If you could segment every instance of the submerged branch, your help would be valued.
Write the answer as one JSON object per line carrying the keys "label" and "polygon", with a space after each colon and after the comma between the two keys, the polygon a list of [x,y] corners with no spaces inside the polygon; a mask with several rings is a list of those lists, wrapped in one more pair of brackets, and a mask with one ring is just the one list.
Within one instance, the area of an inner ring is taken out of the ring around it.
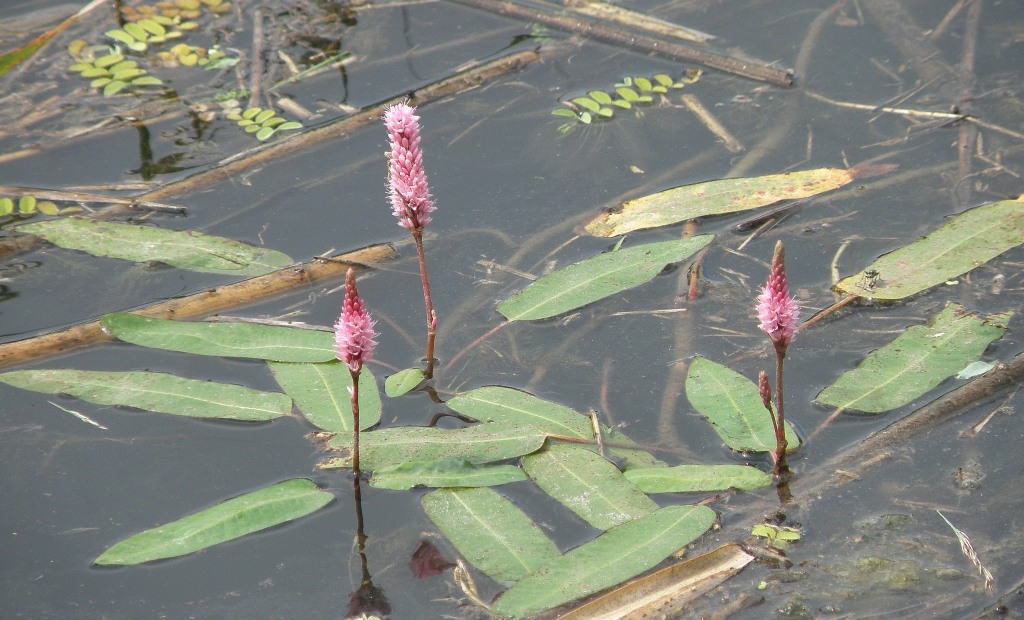
{"label": "submerged branch", "polygon": [[[348,253],[332,256],[328,260],[316,259],[306,263],[297,264],[268,274],[186,296],[157,303],[134,310],[140,315],[160,318],[187,319],[207,316],[222,311],[251,305],[325,280],[343,277],[349,268],[362,268],[391,259],[394,255],[394,248],[389,244],[378,244]],[[94,344],[112,340],[97,320],[22,340],[0,345],[0,368],[42,359]]]}
{"label": "submerged branch", "polygon": [[508,17],[539,23],[564,31],[579,34],[588,38],[680,62],[692,62],[747,78],[782,86],[792,86],[794,73],[753,62],[684,46],[676,43],[660,40],[599,24],[583,21],[575,17],[543,10],[523,7],[514,3],[500,0],[456,0],[456,2]]}

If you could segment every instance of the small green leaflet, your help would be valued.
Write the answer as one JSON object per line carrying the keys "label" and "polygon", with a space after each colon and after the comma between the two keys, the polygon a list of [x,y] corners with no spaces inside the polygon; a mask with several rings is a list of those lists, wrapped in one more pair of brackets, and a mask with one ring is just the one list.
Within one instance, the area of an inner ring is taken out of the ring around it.
{"label": "small green leaflet", "polygon": [[606,530],[657,510],[658,506],[628,479],[611,463],[593,451],[578,446],[561,444],[550,446],[546,449],[523,458],[523,468],[542,490],[596,528]]}
{"label": "small green leaflet", "polygon": [[[291,397],[304,416],[313,424],[322,430],[340,433],[351,433],[353,425],[351,401],[348,391],[352,384],[351,373],[346,365],[336,360],[332,362],[315,364],[270,362],[269,366],[276,380],[287,395]],[[359,399],[360,429],[364,430],[375,425],[380,421],[382,406],[376,381],[371,372],[364,367],[359,374]]]}
{"label": "small green leaflet", "polygon": [[634,469],[625,472],[625,478],[647,493],[694,492],[722,491],[732,488],[740,490],[749,490],[771,486],[773,480],[771,476],[753,467],[742,465],[713,465],[685,464],[672,467]]}
{"label": "small green leaflet", "polygon": [[189,379],[163,373],[139,371],[127,372],[114,372],[59,369],[14,371],[0,374],[0,381],[27,390],[52,394],[67,394],[95,404],[133,407],[149,411],[199,418],[214,418],[243,421],[264,421],[290,414],[292,409],[292,401],[286,394],[259,391],[241,386]]}
{"label": "small green leaflet", "polygon": [[261,359],[282,362],[324,362],[336,359],[333,333],[325,331],[253,323],[197,322],[167,320],[129,313],[119,312],[106,315],[101,320],[102,327],[119,340],[146,347],[204,355]]}
{"label": "small green leaflet", "polygon": [[294,261],[283,253],[193,231],[170,231],[147,225],[137,225],[93,220],[77,217],[67,217],[17,226],[19,232],[35,234],[62,248],[84,251],[95,256],[108,257],[143,263],[160,262],[176,267],[200,272],[247,276],[263,275],[291,265]]}
{"label": "small green leaflet", "polygon": [[902,299],[957,277],[1024,242],[1024,197],[991,203],[961,213],[936,230],[916,242],[883,255],[866,269],[842,280],[835,285],[836,290],[846,294],[854,294],[862,297],[886,300]]}
{"label": "small green leaflet", "polygon": [[602,254],[568,266],[540,278],[498,305],[498,311],[511,320],[534,320],[552,317],[637,286],[651,280],[668,265],[685,259],[703,248],[713,239],[714,235],[701,235],[678,240],[640,245]]}
{"label": "small green leaflet", "polygon": [[[776,441],[770,415],[763,405],[755,383],[726,367],[702,357],[697,357],[691,362],[686,383],[686,395],[692,406],[707,418],[721,438],[734,451],[769,452],[776,449]],[[787,422],[786,434],[789,452],[800,446],[800,440],[792,426]]]}
{"label": "small green leaflet", "polygon": [[239,496],[183,518],[134,535],[115,544],[95,560],[96,565],[131,565],[185,555],[302,517],[323,507],[333,500],[333,494],[321,490],[308,479],[291,479]]}
{"label": "small green leaflet", "polygon": [[871,413],[880,413],[900,407],[923,395],[976,360],[992,342],[1002,336],[1012,313],[1002,313],[983,319],[955,304],[949,304],[927,324],[911,327],[886,346],[869,354],[857,368],[846,372],[817,396],[816,401],[834,407]]}
{"label": "small green leaflet", "polygon": [[397,490],[403,490],[415,487],[476,487],[495,486],[528,479],[522,469],[513,465],[476,465],[465,459],[449,459],[445,460],[409,462],[390,467],[374,469],[370,484],[375,487]]}
{"label": "small green leaflet", "polygon": [[570,602],[623,582],[653,567],[682,547],[696,539],[711,527],[715,519],[715,512],[705,506],[668,506],[607,531],[597,538],[550,561],[520,580],[498,599],[492,609],[497,615],[518,618]]}
{"label": "small green leaflet", "polygon": [[418,368],[408,368],[391,375],[385,379],[385,394],[390,397],[394,398],[405,394],[419,386],[425,380],[425,374],[423,370]]}
{"label": "small green leaflet", "polygon": [[[360,466],[370,471],[382,467],[389,467],[412,461],[430,461],[448,459],[464,459],[477,464],[500,461],[525,455],[540,449],[546,438],[546,433],[533,428],[493,423],[454,430],[431,427],[391,427],[360,434]],[[352,439],[349,434],[339,434],[330,440],[329,444],[332,448],[349,450]],[[327,461],[326,467],[336,468],[349,466],[347,458],[337,462]]]}
{"label": "small green leaflet", "polygon": [[440,489],[424,495],[421,501],[426,514],[470,563],[499,583],[509,585],[560,555],[554,544],[527,515],[506,498],[490,488],[469,488],[464,489]]}
{"label": "small green leaflet", "polygon": [[620,210],[602,214],[586,225],[586,231],[594,236],[609,237],[625,234],[635,230],[665,226],[701,217],[754,209],[785,200],[802,199],[841,187],[857,179],[883,174],[895,168],[892,164],[841,169],[824,168],[758,177],[716,180],[674,188],[625,202]]}

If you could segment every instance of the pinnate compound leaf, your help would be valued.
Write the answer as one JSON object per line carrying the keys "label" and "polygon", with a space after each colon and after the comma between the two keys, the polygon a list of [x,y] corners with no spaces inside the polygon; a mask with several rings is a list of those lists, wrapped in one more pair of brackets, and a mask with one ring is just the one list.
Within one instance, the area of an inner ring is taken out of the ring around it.
{"label": "pinnate compound leaf", "polygon": [[895,168],[892,164],[841,169],[826,168],[757,177],[716,180],[673,188],[625,202],[620,210],[602,214],[586,225],[585,230],[594,236],[609,237],[625,234],[635,230],[664,226],[701,217],[754,209],[785,200],[806,198],[841,187],[857,179],[885,173]]}
{"label": "pinnate compound leaf", "polygon": [[407,368],[385,378],[385,394],[390,397],[394,398],[405,394],[419,386],[425,379],[425,374],[423,370],[418,368]]}
{"label": "pinnate compound leaf", "polygon": [[492,609],[498,615],[518,618],[570,602],[623,582],[653,567],[679,549],[699,537],[711,527],[715,519],[715,512],[705,506],[668,506],[607,531],[594,540],[584,544],[547,563],[520,580],[499,598]]}
{"label": "pinnate compound leaf", "polygon": [[[351,401],[348,390],[352,385],[351,373],[346,365],[336,360],[324,363],[292,363],[270,362],[269,366],[276,380],[287,395],[291,397],[305,418],[322,430],[340,433],[351,433],[353,428]],[[371,372],[364,366],[359,375],[359,399],[360,429],[364,430],[377,424],[380,420],[382,407],[376,381]]]}
{"label": "pinnate compound leaf", "polygon": [[534,320],[552,317],[637,286],[654,278],[667,265],[684,260],[706,246],[713,239],[714,235],[701,235],[677,240],[640,245],[605,253],[565,267],[540,278],[498,305],[498,311],[511,320]]}
{"label": "pinnate compound leaf", "polygon": [[179,268],[208,273],[217,273],[241,276],[254,276],[266,274],[293,264],[293,260],[283,253],[193,231],[175,231],[162,229],[152,226],[100,221],[76,217],[70,217],[20,225],[18,231],[37,235],[62,248],[78,250],[98,256],[115,258],[137,262],[161,262]]}
{"label": "pinnate compound leaf", "polygon": [[437,461],[425,461],[409,462],[394,466],[374,470],[370,483],[373,487],[397,490],[404,490],[416,487],[486,487],[527,480],[527,475],[519,467],[512,465],[477,465],[465,459],[448,459]]}
{"label": "pinnate compound leaf", "polygon": [[625,472],[625,477],[645,493],[696,492],[722,491],[732,488],[740,490],[749,490],[771,486],[773,482],[773,477],[753,467],[742,465],[708,465],[687,464],[671,467],[636,469]]}
{"label": "pinnate compound leaf", "polygon": [[421,502],[426,514],[470,563],[499,583],[511,584],[559,556],[559,550],[531,519],[510,501],[490,488],[467,488],[463,489],[440,489],[424,495]]}
{"label": "pinnate compound leaf", "polygon": [[95,404],[133,407],[149,411],[199,418],[214,418],[244,421],[263,421],[290,414],[292,407],[291,399],[282,393],[263,392],[240,386],[184,378],[162,373],[140,371],[116,372],[58,369],[14,371],[0,374],[0,381],[22,389],[51,394],[67,394]]}
{"label": "pinnate compound leaf", "polygon": [[[493,422],[516,426],[528,425],[550,435],[563,436],[588,440],[594,440],[594,432],[589,418],[563,405],[542,399],[521,390],[503,386],[484,386],[457,395],[446,403],[452,410],[483,422]],[[620,432],[603,425],[601,432],[606,443],[618,445],[608,448],[609,454],[626,460],[626,467],[654,467],[665,464],[637,446],[633,449],[622,445],[635,445],[631,439]]]}
{"label": "pinnate compound leaf", "polygon": [[[541,449],[547,434],[534,428],[513,426],[496,423],[452,430],[433,427],[391,427],[360,434],[360,467],[371,471],[383,467],[389,467],[412,461],[430,461],[450,459],[464,459],[476,464],[495,462],[518,457]],[[349,434],[338,434],[329,441],[329,447],[350,450],[352,438]],[[346,467],[351,464],[347,458],[336,461],[330,461],[327,467]]]}
{"label": "pinnate compound leaf", "polygon": [[886,300],[902,299],[959,276],[1024,242],[1024,196],[1017,199],[990,203],[961,213],[936,230],[916,242],[883,255],[866,269],[837,283],[834,288],[842,293]]}
{"label": "pinnate compound leaf", "polygon": [[183,518],[134,535],[115,544],[95,560],[96,565],[131,565],[185,555],[302,517],[323,507],[333,500],[333,494],[321,490],[308,479],[291,479],[269,486],[226,501]]}
{"label": "pinnate compound leaf", "polygon": [[654,512],[658,507],[646,494],[625,478],[615,466],[595,452],[575,445],[550,445],[547,449],[523,458],[523,468],[542,490],[597,529],[606,530],[628,521]]}
{"label": "pinnate compound leaf", "polygon": [[[691,405],[709,421],[722,440],[734,451],[766,452],[775,451],[776,441],[770,415],[763,405],[756,384],[725,366],[698,356],[691,362],[686,383],[686,394]],[[787,422],[786,435],[788,442],[788,451],[795,450],[801,443],[793,427]]]}
{"label": "pinnate compound leaf", "polygon": [[261,359],[282,362],[323,362],[336,359],[333,334],[325,331],[249,323],[222,323],[167,320],[130,313],[118,312],[105,315],[101,321],[103,328],[120,340],[141,346],[204,355]]}
{"label": "pinnate compound leaf", "polygon": [[949,304],[926,325],[910,327],[889,344],[869,354],[857,368],[846,372],[815,397],[818,402],[840,408],[871,413],[880,413],[900,407],[925,394],[946,379],[958,373],[969,363],[977,360],[991,342],[1001,337],[1012,314],[1008,312],[983,319],[955,304]]}

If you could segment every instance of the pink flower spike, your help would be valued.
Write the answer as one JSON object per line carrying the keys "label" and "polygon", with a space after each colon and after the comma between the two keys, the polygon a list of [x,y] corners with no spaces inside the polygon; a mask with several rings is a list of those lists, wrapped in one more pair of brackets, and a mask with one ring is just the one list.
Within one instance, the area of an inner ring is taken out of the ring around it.
{"label": "pink flower spike", "polygon": [[374,324],[357,291],[354,271],[349,269],[346,276],[345,295],[340,316],[334,326],[335,334],[337,358],[346,363],[352,372],[358,372],[364,363],[372,358],[373,350],[376,345]]}
{"label": "pink flower spike", "polygon": [[420,136],[419,117],[415,115],[415,108],[404,103],[400,103],[388,108],[382,116],[389,136],[390,149],[388,153],[389,165],[388,184],[393,213],[398,219],[401,226],[413,231],[421,231],[431,220],[430,214],[435,210],[422,160],[422,151],[420,147]]}
{"label": "pink flower spike", "polygon": [[760,321],[760,328],[768,334],[777,349],[785,350],[793,339],[799,320],[799,308],[794,298],[790,295],[784,265],[784,246],[780,240],[775,247],[771,265],[771,271],[766,285],[758,298],[757,314]]}

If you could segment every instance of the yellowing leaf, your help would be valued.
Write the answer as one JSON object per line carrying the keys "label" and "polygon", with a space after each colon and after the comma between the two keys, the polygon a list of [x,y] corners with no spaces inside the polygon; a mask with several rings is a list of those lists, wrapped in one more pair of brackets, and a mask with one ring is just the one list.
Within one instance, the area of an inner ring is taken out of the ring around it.
{"label": "yellowing leaf", "polygon": [[891,164],[840,169],[826,168],[749,178],[716,180],[678,187],[628,201],[618,211],[603,213],[586,225],[586,231],[594,236],[609,237],[625,234],[635,230],[664,226],[700,217],[754,209],[785,200],[806,198],[844,186],[856,179],[883,174],[895,168]]}

